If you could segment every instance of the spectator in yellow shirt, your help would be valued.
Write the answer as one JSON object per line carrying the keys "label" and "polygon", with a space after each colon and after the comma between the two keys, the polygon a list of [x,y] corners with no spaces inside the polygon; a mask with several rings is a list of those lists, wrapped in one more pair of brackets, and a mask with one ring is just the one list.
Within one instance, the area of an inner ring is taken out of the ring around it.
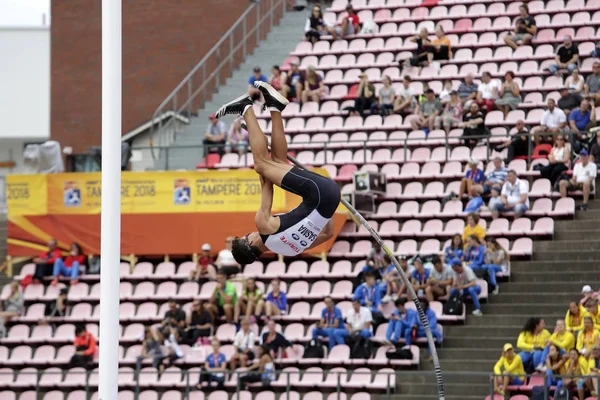
{"label": "spectator in yellow shirt", "polygon": [[530,317],[526,322],[523,329],[518,338],[517,346],[521,351],[519,354],[526,369],[530,366],[531,368],[536,367],[542,362],[543,351],[551,334],[545,327],[545,322],[543,319],[535,317]]}
{"label": "spectator in yellow shirt", "polygon": [[589,353],[594,346],[600,345],[600,336],[598,332],[594,328],[592,317],[586,315],[584,318],[584,328],[579,333],[577,339],[576,348],[581,354],[586,355]]}
{"label": "spectator in yellow shirt", "polygon": [[594,299],[587,302],[585,307],[588,315],[590,315],[592,319],[594,327],[595,330],[600,331],[600,311],[598,305],[598,301]]}
{"label": "spectator in yellow shirt", "polygon": [[583,328],[583,318],[587,313],[586,309],[581,305],[575,302],[571,302],[569,305],[569,309],[566,314],[565,319],[566,329],[576,336]]}
{"label": "spectator in yellow shirt", "polygon": [[565,364],[566,371],[565,375],[572,375],[578,377],[570,378],[566,378],[558,382],[556,387],[555,396],[559,389],[564,386],[572,389],[576,386],[578,393],[578,399],[584,399],[585,390],[584,388],[585,380],[584,375],[586,375],[588,370],[588,363],[585,357],[581,355],[576,349],[571,349],[568,359]]}
{"label": "spectator in yellow shirt", "polygon": [[504,345],[502,355],[495,365],[494,368],[494,373],[496,377],[494,380],[494,392],[503,395],[508,385],[523,385],[525,380],[525,373],[522,360],[519,355],[515,354],[512,344],[508,343]]}
{"label": "spectator in yellow shirt", "polygon": [[484,239],[486,234],[486,230],[482,226],[478,224],[480,219],[479,215],[476,213],[469,213],[466,220],[467,224],[464,229],[462,239],[466,250],[467,244],[467,240],[469,236],[474,235],[478,238],[481,244],[485,244]]}
{"label": "spectator in yellow shirt", "polygon": [[536,370],[544,372],[546,371],[546,362],[549,353],[550,345],[554,345],[558,347],[560,355],[563,355],[571,349],[575,347],[575,339],[574,335],[566,330],[565,321],[563,320],[557,320],[555,330],[548,340],[542,355],[541,361],[541,365],[536,365]]}
{"label": "spectator in yellow shirt", "polygon": [[591,397],[597,397],[598,391],[598,376],[600,372],[600,347],[594,346],[591,351],[590,356],[588,360],[588,368],[587,375],[591,375],[592,377],[586,379],[586,384],[591,390]]}
{"label": "spectator in yellow shirt", "polygon": [[561,380],[555,376],[565,375],[566,371],[565,363],[567,359],[562,355],[561,350],[556,344],[551,344],[547,347],[549,348],[548,355],[545,361],[546,374],[546,378],[547,386],[549,387],[559,384],[557,383]]}

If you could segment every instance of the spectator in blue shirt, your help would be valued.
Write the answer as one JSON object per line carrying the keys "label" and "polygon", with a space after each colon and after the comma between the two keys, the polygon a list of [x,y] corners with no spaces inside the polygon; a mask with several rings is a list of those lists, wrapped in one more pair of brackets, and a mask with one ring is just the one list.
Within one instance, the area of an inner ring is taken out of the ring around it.
{"label": "spectator in blue shirt", "polygon": [[224,389],[225,372],[227,368],[227,361],[225,355],[220,350],[220,343],[217,339],[213,338],[211,344],[213,352],[206,357],[204,367],[201,371],[199,381],[197,385],[197,389],[202,390],[202,383],[205,382],[210,386],[212,382],[216,383],[218,389]]}
{"label": "spectator in blue shirt", "polygon": [[[429,306],[429,302],[426,298],[421,301],[422,308],[425,314],[433,337],[440,345],[443,339],[442,334],[438,326],[437,318],[434,311]],[[413,339],[426,337],[425,329],[416,311],[411,322],[411,327],[405,331],[405,342],[407,346],[412,345]]]}
{"label": "spectator in blue shirt", "polygon": [[268,78],[263,74],[262,75],[261,69],[259,66],[255,66],[253,70],[253,75],[250,76],[248,80],[249,90],[250,92],[254,92],[256,90],[253,84],[257,81],[268,82]]}
{"label": "spectator in blue shirt", "polygon": [[382,277],[379,286],[382,297],[382,302],[385,303],[396,300],[399,295],[399,278],[400,280],[399,273],[394,264],[392,264],[390,259],[387,253],[384,257],[386,267],[381,269],[381,273]]}
{"label": "spectator in blue shirt", "polygon": [[455,234],[452,239],[449,245],[445,248],[444,253],[443,260],[445,264],[450,265],[453,259],[462,259],[463,255],[464,245],[462,240],[462,236],[459,234]]}
{"label": "spectator in blue shirt", "polygon": [[339,330],[346,330],[343,320],[343,315],[340,309],[334,305],[332,298],[328,296],[323,300],[326,306],[322,311],[320,320],[317,324],[317,327],[313,329],[312,334],[313,339],[317,339],[320,336],[329,338],[329,348],[335,347],[335,337],[338,333]]}
{"label": "spectator in blue shirt", "polygon": [[377,285],[375,275],[370,272],[365,275],[365,282],[358,286],[355,291],[353,296],[353,300],[357,300],[364,306],[370,309],[372,313],[382,312],[381,293],[380,289]]}
{"label": "spectator in blue shirt", "polygon": [[464,178],[462,178],[458,196],[461,200],[465,193],[471,193],[474,185],[482,185],[485,181],[485,175],[483,170],[479,169],[478,166],[479,160],[472,158],[468,161],[469,170],[468,168]]}
{"label": "spectator in blue shirt", "polygon": [[497,189],[498,193],[501,191],[503,185],[507,179],[508,169],[502,166],[502,160],[500,157],[496,156],[493,161],[494,165],[494,170],[489,173],[486,178],[482,188],[483,194],[487,194],[491,193],[492,189]]}
{"label": "spectator in blue shirt", "polygon": [[[265,313],[266,317],[279,316],[287,314],[287,298],[286,293],[280,290],[280,279],[274,279],[271,284],[273,290],[266,296],[266,309]],[[260,311],[257,307],[257,315],[260,315]]]}
{"label": "spectator in blue shirt", "polygon": [[[596,115],[595,108],[588,100],[584,99],[580,104],[579,108],[572,110],[569,116],[569,124],[572,131],[579,132],[576,136],[577,140],[583,143],[587,143],[587,135],[582,132],[592,128],[596,121]],[[577,146],[574,150],[578,151]]]}
{"label": "spectator in blue shirt", "polygon": [[388,323],[388,328],[386,334],[386,340],[392,344],[397,343],[412,326],[412,322],[414,319],[418,319],[417,312],[414,310],[405,308],[406,300],[401,298],[395,301],[396,308],[392,313],[391,317]]}
{"label": "spectator in blue shirt", "polygon": [[428,281],[430,276],[430,270],[425,270],[422,259],[418,256],[413,259],[413,265],[415,269],[412,273],[410,278],[412,284],[415,291],[419,297],[425,296],[425,290],[428,285]]}

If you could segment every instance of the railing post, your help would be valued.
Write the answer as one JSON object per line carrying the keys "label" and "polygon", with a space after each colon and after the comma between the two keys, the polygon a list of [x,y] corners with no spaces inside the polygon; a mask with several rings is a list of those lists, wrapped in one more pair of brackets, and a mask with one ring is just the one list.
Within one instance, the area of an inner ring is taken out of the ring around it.
{"label": "railing post", "polygon": [[141,369],[136,368],[135,373],[135,384],[134,399],[137,400],[139,396],[140,389],[139,384],[139,377]]}
{"label": "railing post", "polygon": [[367,161],[367,141],[363,141],[363,147],[364,161],[363,161],[366,165]]}
{"label": "railing post", "polygon": [[390,373],[388,373],[386,374],[387,378],[386,393],[386,398],[389,400],[390,398],[391,393],[390,384]]}
{"label": "railing post", "polygon": [[337,387],[336,389],[337,393],[337,400],[341,400],[341,374],[342,373],[338,372],[337,379]]}
{"label": "railing post", "polygon": [[530,168],[532,160],[533,141],[534,137],[533,133],[531,133],[529,134],[528,143],[528,169]]}
{"label": "railing post", "polygon": [[187,101],[188,105],[188,118],[191,118],[192,110],[192,103],[193,102],[189,101],[192,97],[192,91],[193,93],[192,86],[192,79],[191,77],[187,84],[188,88],[188,97]]}
{"label": "railing post", "polygon": [[490,375],[490,391],[489,395],[492,400],[494,396],[494,381],[496,377],[492,375],[491,377]]}
{"label": "railing post", "polygon": [[271,31],[274,25],[274,10],[273,5],[274,7],[274,0],[271,0],[270,3],[270,26],[269,31]]}
{"label": "railing post", "polygon": [[184,396],[184,400],[188,400],[189,399],[190,387],[190,380],[189,382],[190,375],[189,371],[186,371],[186,388]]}
{"label": "railing post", "polygon": [[[241,386],[239,374],[237,371],[233,371],[235,377],[236,375],[236,400],[239,400],[239,393],[241,389]],[[249,370],[247,373],[251,373]]]}
{"label": "railing post", "polygon": [[243,42],[242,49],[242,57],[245,58],[246,56],[246,52],[247,34],[247,26],[246,19],[244,19],[242,23],[243,29],[243,37],[242,44]]}
{"label": "railing post", "polygon": [[404,149],[403,154],[404,152],[404,158],[403,163],[406,163],[407,161],[407,143],[408,137],[406,136],[404,140]]}
{"label": "railing post", "polygon": [[[36,399],[40,397],[39,394],[39,388],[40,390],[39,384],[41,376],[41,370],[36,370],[36,385],[35,389],[36,393]],[[87,394],[87,382],[86,384],[86,396]]]}
{"label": "railing post", "polygon": [[234,43],[233,38],[234,40],[234,36],[232,33],[230,36],[229,44],[230,50],[229,48],[230,67],[230,71],[232,75],[234,71],[234,57],[233,53]]}
{"label": "railing post", "polygon": [[544,388],[544,398],[546,399],[548,398],[549,390],[547,383],[546,375],[544,375],[544,384],[543,382]]}
{"label": "railing post", "polygon": [[261,39],[260,31],[260,27],[259,23],[260,19],[260,7],[258,4],[256,7],[256,46],[257,48]]}
{"label": "railing post", "polygon": [[289,395],[291,387],[290,378],[290,372],[288,371],[286,371],[286,393],[289,400]]}
{"label": "railing post", "polygon": [[324,165],[328,164],[327,163],[327,142],[324,142]]}
{"label": "railing post", "polygon": [[165,158],[166,156],[165,166],[164,170],[169,170],[169,154],[170,148],[168,145],[165,149],[166,151]]}

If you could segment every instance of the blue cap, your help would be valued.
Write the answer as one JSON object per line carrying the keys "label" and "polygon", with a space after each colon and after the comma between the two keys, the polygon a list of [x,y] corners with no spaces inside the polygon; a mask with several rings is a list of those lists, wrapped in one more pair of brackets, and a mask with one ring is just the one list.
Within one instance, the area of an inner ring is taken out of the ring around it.
{"label": "blue cap", "polygon": [[462,263],[460,259],[456,258],[454,258],[451,263],[452,266],[456,266],[457,265],[462,266]]}
{"label": "blue cap", "polygon": [[585,149],[584,149],[580,151],[579,155],[582,156],[588,156],[589,154],[587,150]]}

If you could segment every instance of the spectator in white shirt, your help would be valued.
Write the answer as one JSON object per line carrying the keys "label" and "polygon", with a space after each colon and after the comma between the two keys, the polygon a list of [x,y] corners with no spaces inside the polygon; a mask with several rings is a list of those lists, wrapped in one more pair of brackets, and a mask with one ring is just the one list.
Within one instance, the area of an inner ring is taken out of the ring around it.
{"label": "spectator in white shirt", "polygon": [[579,152],[581,161],[575,164],[572,177],[569,181],[563,179],[560,183],[560,189],[561,197],[567,197],[567,191],[582,190],[583,192],[583,204],[577,208],[584,211],[588,209],[588,202],[590,193],[594,186],[595,179],[597,175],[597,164],[590,162],[589,152],[584,149]]}
{"label": "spectator in white shirt", "polygon": [[494,219],[498,217],[500,212],[507,211],[514,211],[516,217],[522,216],[529,208],[529,198],[528,200],[529,185],[527,181],[518,179],[515,169],[508,172],[507,180],[503,185],[500,197],[495,197],[490,200],[489,207],[492,212],[492,216]]}
{"label": "spectator in white shirt", "polygon": [[430,277],[427,283],[428,285],[425,290],[426,296],[429,301],[434,301],[436,297],[440,297],[449,294],[452,283],[454,277],[454,273],[451,267],[445,266],[439,256],[434,255],[432,259],[433,267],[431,270]]}
{"label": "spectator in white shirt", "polygon": [[254,349],[257,335],[250,329],[250,324],[248,319],[244,318],[241,322],[241,328],[235,336],[233,345],[236,350],[236,353],[232,355],[230,362],[230,367],[233,371],[238,367],[246,367],[247,363],[255,358]]}
{"label": "spectator in white shirt", "polygon": [[416,102],[413,91],[410,87],[411,81],[412,81],[409,75],[405,75],[403,78],[403,85],[396,95],[396,97],[393,108],[393,113],[402,113],[409,114],[413,112],[416,106]]}
{"label": "spectator in white shirt", "polygon": [[491,74],[488,72],[483,72],[482,76],[482,80],[478,87],[478,91],[476,99],[476,102],[482,110],[484,110],[488,112],[493,110],[495,106],[495,102],[498,96],[500,86],[497,80],[493,80]]}
{"label": "spectator in white shirt", "polygon": [[335,334],[335,344],[344,344],[344,338],[350,336],[359,335],[366,339],[368,339],[373,336],[372,320],[372,312],[366,307],[361,306],[360,301],[356,299],[352,302],[352,307],[348,312],[346,319],[346,330],[338,329]]}
{"label": "spectator in white shirt", "polygon": [[227,276],[229,276],[240,272],[240,265],[236,262],[231,250],[232,248],[233,237],[227,237],[225,241],[226,248],[220,251],[215,262],[217,269],[221,270],[226,273]]}
{"label": "spectator in white shirt", "polygon": [[[548,108],[547,109],[542,116],[540,123],[540,130],[536,133],[541,134],[545,134],[558,133],[564,131],[567,126],[567,120],[566,115],[563,110],[557,107],[554,99],[548,99],[547,104]],[[546,137],[552,142],[553,136]],[[539,138],[535,141],[539,142]]]}

